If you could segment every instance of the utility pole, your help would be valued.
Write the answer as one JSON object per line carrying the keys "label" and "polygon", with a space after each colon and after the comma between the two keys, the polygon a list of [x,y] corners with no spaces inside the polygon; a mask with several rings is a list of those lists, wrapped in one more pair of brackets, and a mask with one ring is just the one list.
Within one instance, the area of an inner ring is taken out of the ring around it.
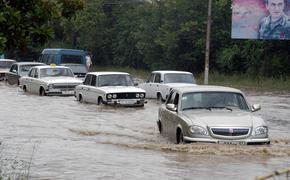
{"label": "utility pole", "polygon": [[211,14],[212,4],[212,0],[208,0],[208,12],[207,25],[206,42],[206,47],[205,58],[205,62],[204,79],[204,84],[207,85],[208,83],[209,67],[210,48],[210,42],[211,26]]}

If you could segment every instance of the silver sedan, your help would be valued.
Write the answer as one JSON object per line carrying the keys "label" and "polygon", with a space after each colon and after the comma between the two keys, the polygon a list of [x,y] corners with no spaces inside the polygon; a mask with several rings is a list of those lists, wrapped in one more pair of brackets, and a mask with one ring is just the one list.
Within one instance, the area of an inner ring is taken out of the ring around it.
{"label": "silver sedan", "polygon": [[260,110],[260,105],[256,104],[252,106],[248,104],[243,93],[239,90],[232,88],[216,86],[197,86],[195,87],[188,87],[174,88],[167,99],[166,103],[159,108],[159,112],[157,124],[160,132],[171,140],[177,143],[192,142],[202,142],[226,144],[236,144],[240,145],[249,144],[269,144],[270,140],[268,136],[268,128],[261,117],[255,116],[253,112]]}

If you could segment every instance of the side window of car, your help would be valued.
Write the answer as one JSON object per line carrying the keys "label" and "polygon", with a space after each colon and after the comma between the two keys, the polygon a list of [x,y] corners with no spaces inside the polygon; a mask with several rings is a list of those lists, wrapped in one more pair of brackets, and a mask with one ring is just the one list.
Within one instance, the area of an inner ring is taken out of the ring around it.
{"label": "side window of car", "polygon": [[48,60],[48,64],[55,64],[55,55],[54,54],[50,54]]}
{"label": "side window of car", "polygon": [[155,75],[154,83],[155,82],[156,83],[160,83],[161,81],[161,73],[160,75],[159,73]]}
{"label": "side window of car", "polygon": [[42,62],[46,63],[47,64],[48,64],[48,60],[49,56],[48,54],[44,54],[43,57]]}
{"label": "side window of car", "polygon": [[91,84],[91,86],[96,86],[96,75],[92,75]]}
{"label": "side window of car", "polygon": [[167,104],[173,104],[174,102],[175,97],[176,93],[177,92],[171,92],[171,94],[169,96]]}
{"label": "side window of car", "polygon": [[34,78],[37,78],[38,79],[39,75],[38,77],[39,71],[40,70],[36,69],[35,70]]}
{"label": "side window of car", "polygon": [[35,72],[35,68],[31,69],[31,70],[28,75],[30,77],[34,77]]}
{"label": "side window of car", "polygon": [[154,78],[154,75],[156,74],[152,73],[148,81],[146,82],[153,82]]}
{"label": "side window of car", "polygon": [[85,79],[84,84],[85,85],[90,85],[91,83],[91,81],[92,75],[88,74]]}
{"label": "side window of car", "polygon": [[12,65],[11,69],[10,67],[10,72],[17,73],[17,65],[15,63],[14,65]]}

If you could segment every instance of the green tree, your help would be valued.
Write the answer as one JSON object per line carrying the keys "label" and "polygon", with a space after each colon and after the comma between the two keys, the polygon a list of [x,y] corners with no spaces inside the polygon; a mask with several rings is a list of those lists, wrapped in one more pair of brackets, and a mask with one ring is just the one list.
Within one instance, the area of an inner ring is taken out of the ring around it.
{"label": "green tree", "polygon": [[[12,0],[5,1],[0,1],[0,24],[1,28],[0,37],[0,46],[8,55],[8,57],[15,57],[15,51],[20,50],[21,52],[21,56],[25,56],[29,47],[36,47],[43,44],[49,40],[53,38],[54,33],[49,23],[52,19],[61,17],[62,14],[66,18],[70,17],[74,14],[76,10],[81,8],[81,0],[72,0],[68,1],[64,0]],[[76,4],[75,6],[72,4]]]}

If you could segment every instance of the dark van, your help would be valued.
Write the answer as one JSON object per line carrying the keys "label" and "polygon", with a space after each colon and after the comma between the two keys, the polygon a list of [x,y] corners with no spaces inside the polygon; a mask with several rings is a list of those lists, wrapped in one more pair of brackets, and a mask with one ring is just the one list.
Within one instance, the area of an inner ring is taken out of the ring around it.
{"label": "dark van", "polygon": [[84,78],[86,74],[88,71],[88,69],[86,65],[86,52],[82,50],[72,49],[62,49],[60,48],[56,49],[48,48],[43,50],[40,57],[39,58],[39,62],[41,62],[49,65],[53,64],[58,65],[63,65],[71,68],[75,75],[80,78]]}

